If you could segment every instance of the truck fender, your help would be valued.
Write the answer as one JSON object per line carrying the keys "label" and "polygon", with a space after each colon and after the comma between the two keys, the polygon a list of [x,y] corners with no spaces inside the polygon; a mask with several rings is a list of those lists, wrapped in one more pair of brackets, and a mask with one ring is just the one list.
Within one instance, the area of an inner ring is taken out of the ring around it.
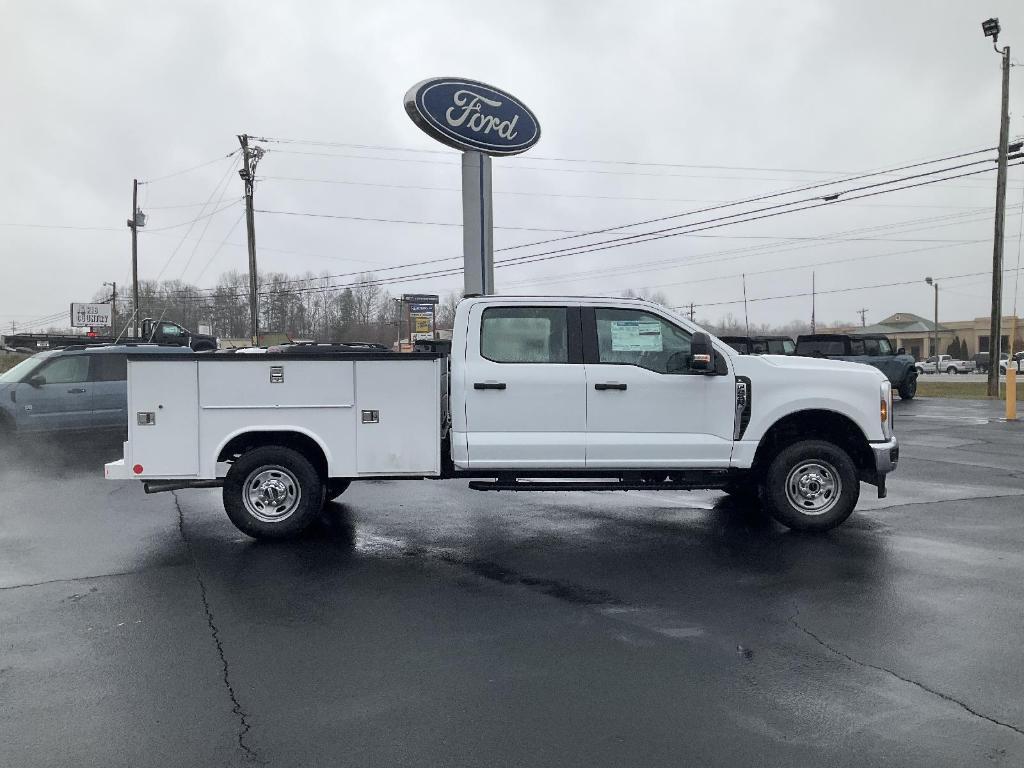
{"label": "truck fender", "polygon": [[[229,433],[220,443],[209,458],[210,464],[204,468],[204,474],[208,471],[211,477],[216,475],[217,461],[226,448],[232,441],[245,436],[272,433],[300,435],[316,444],[322,453],[328,474],[333,462],[331,453],[321,438],[306,428],[288,425],[249,425]],[[260,442],[259,437],[256,442]]]}

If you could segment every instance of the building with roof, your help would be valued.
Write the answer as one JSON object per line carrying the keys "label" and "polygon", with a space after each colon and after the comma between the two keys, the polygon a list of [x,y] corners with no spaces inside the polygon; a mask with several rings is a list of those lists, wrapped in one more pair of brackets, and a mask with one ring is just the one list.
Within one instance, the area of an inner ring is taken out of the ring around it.
{"label": "building with roof", "polygon": [[[912,313],[903,312],[891,315],[878,323],[866,326],[850,326],[841,332],[861,334],[883,334],[890,338],[897,348],[905,348],[906,352],[919,360],[937,353],[933,348],[936,329],[934,321]],[[990,317],[986,316],[975,319],[940,323],[937,330],[939,353],[944,354],[950,343],[957,339],[966,344],[968,356],[981,352],[989,352]],[[1024,322],[1019,317],[1005,316],[1002,321],[1001,351],[1009,350],[1010,332],[1016,328],[1013,350],[1018,351],[1024,347],[1021,337],[1024,333]]]}

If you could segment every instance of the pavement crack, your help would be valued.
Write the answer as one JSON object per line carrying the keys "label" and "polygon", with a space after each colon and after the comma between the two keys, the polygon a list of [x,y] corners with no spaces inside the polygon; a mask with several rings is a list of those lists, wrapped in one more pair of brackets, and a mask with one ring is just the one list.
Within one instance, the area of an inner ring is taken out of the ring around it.
{"label": "pavement crack", "polygon": [[192,545],[186,534],[183,513],[177,493],[171,491],[177,513],[179,531],[193,566],[193,571],[200,590],[201,601],[209,629],[221,663],[223,682],[232,704],[232,712],[239,720],[239,729],[237,736],[238,746],[249,762],[262,763],[257,752],[247,742],[247,737],[251,728],[248,715],[241,705],[231,682],[229,666],[220,633],[214,618],[207,592]]}
{"label": "pavement crack", "polygon": [[830,652],[858,666],[881,672],[922,690],[955,705],[973,716],[1000,727],[1013,731],[1019,735],[1024,736],[1024,730],[1012,724],[1001,721],[976,710],[961,700],[910,678],[906,677],[891,669],[859,660],[834,646],[812,631],[803,626],[799,620],[800,611],[798,605],[794,603],[794,612],[789,618],[790,623],[797,629]]}

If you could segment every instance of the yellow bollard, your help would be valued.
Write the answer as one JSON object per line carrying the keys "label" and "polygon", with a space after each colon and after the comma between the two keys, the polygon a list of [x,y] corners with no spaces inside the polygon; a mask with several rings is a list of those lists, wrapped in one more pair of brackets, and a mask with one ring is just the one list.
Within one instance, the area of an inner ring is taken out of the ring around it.
{"label": "yellow bollard", "polygon": [[1017,419],[1016,408],[1016,394],[1017,390],[1016,385],[1016,368],[1011,358],[1008,362],[1006,377],[1006,392],[1005,399],[1006,405],[1005,410],[1006,420],[1011,421]]}

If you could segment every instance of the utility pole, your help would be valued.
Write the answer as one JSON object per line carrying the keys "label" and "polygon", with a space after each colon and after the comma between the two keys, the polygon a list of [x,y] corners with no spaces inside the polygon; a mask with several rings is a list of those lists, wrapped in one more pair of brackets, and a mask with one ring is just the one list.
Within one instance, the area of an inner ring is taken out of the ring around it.
{"label": "utility pole", "polygon": [[695,306],[693,302],[691,302],[689,308],[689,318],[691,322],[695,322]]}
{"label": "utility pole", "polygon": [[866,313],[868,310],[868,308],[863,308],[856,311],[861,315],[862,327],[866,327]]}
{"label": "utility pole", "polygon": [[105,281],[102,285],[112,287],[111,306],[111,331],[116,341],[120,335],[118,330],[117,311],[117,283],[115,282],[109,283]]}
{"label": "utility pole", "polygon": [[812,334],[816,333],[816,293],[815,272],[812,271],[812,303],[811,326],[811,332]]}
{"label": "utility pole", "polygon": [[263,155],[262,147],[249,148],[247,134],[237,135],[242,151],[242,168],[238,171],[244,185],[249,266],[250,322],[251,342],[254,347],[259,346],[259,331],[258,280],[255,242],[253,196],[256,166]]}
{"label": "utility pole", "polygon": [[1006,46],[1001,50],[996,46],[1000,29],[998,19],[989,19],[982,24],[984,35],[992,37],[994,50],[1002,56],[1002,86],[996,191],[993,252],[992,297],[990,327],[988,387],[987,392],[989,396],[999,398],[999,364],[1001,348],[1002,286],[1002,274],[1008,144],[1009,134],[1009,97],[1010,47]]}
{"label": "utility pole", "polygon": [[745,276],[745,272],[742,276],[743,286],[744,307],[745,323],[745,332],[748,337],[750,333],[749,324],[749,318],[746,287]]}
{"label": "utility pole", "polygon": [[[934,290],[934,304],[933,353],[936,358],[936,367],[935,374],[939,373],[938,360],[939,351],[938,332],[939,328],[938,323],[938,293],[939,287],[938,282],[933,280],[930,276],[925,278],[926,283],[933,286]],[[996,366],[998,376],[998,363]]]}
{"label": "utility pole", "polygon": [[140,213],[138,209],[138,180],[133,178],[132,209],[132,218],[128,219],[127,224],[131,231],[132,271],[132,287],[134,322],[134,335],[137,339],[140,335],[140,319],[138,269],[137,236],[137,228],[145,225],[145,215]]}

